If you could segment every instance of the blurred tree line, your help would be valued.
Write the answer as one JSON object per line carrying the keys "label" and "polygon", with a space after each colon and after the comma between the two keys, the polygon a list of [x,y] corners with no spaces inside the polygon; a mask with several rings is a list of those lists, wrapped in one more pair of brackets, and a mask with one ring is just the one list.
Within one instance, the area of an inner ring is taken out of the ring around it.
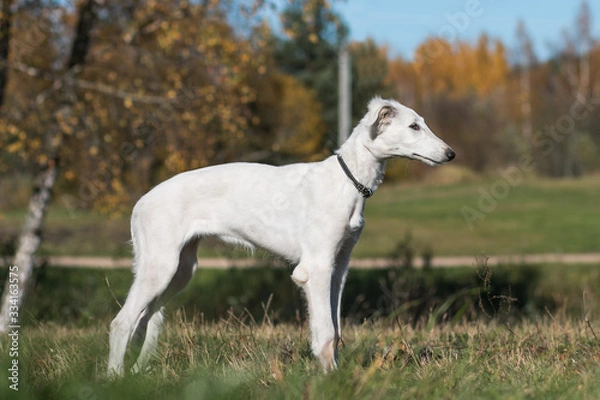
{"label": "blurred tree line", "polygon": [[[0,174],[5,178],[28,171],[32,175],[54,157],[58,164],[59,199],[71,210],[94,207],[112,210],[121,203],[129,206],[142,193],[156,183],[183,170],[231,161],[255,161],[279,163],[320,159],[337,148],[337,52],[347,39],[348,28],[328,0],[289,0],[280,8],[268,0],[131,0],[113,1],[3,0],[0,13]],[[350,43],[353,84],[352,110],[355,124],[362,116],[371,96],[394,97],[425,116],[430,127],[454,147],[463,166],[482,173],[520,163],[524,154],[531,158],[536,173],[549,176],[577,176],[600,167],[600,44],[591,35],[591,14],[584,1],[573,25],[554,45],[550,60],[538,60],[523,22],[514,28],[519,48],[508,49],[504,43],[482,34],[476,42],[449,42],[434,36],[422,43],[411,60],[389,56],[387,48],[372,41]],[[75,47],[74,41],[83,17],[89,20],[89,34]],[[87,49],[78,60],[77,46]]]}
{"label": "blurred tree line", "polygon": [[559,41],[552,45],[553,55],[549,60],[538,60],[525,25],[521,20],[516,27],[517,48],[509,49],[500,41],[481,33],[476,43],[458,42],[451,43],[439,38],[430,38],[417,48],[413,61],[398,59],[388,62],[389,71],[387,77],[393,94],[416,107],[427,119],[430,126],[452,145],[460,156],[460,162],[479,173],[512,165],[549,177],[573,177],[599,169],[600,161],[600,45],[591,35],[591,15],[587,2],[582,2],[572,29],[563,31]]}

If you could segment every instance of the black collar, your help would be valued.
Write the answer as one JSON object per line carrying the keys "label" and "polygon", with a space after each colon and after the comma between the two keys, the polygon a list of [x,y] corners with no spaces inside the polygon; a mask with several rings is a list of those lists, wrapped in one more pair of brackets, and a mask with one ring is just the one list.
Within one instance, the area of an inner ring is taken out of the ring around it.
{"label": "black collar", "polygon": [[365,199],[370,197],[374,194],[373,190],[361,184],[353,175],[344,161],[341,155],[337,153],[337,159],[340,165],[347,177],[351,180],[355,187],[359,192]]}

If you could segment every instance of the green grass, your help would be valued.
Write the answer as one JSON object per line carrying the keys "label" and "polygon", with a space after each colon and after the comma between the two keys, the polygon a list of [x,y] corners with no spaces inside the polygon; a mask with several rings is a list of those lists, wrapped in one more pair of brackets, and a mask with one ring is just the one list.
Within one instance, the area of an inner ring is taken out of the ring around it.
{"label": "green grass", "polygon": [[498,200],[495,208],[473,223],[471,228],[463,216],[462,207],[469,207],[480,212],[478,205],[482,189],[489,193],[496,181],[456,184],[443,186],[411,185],[385,187],[367,203],[365,214],[366,226],[354,253],[358,257],[386,255],[393,251],[394,247],[410,233],[415,246],[422,251],[428,247],[437,255],[518,254],[577,252],[600,252],[600,208],[598,204],[598,182],[591,177],[572,181],[562,180],[558,181],[530,180],[510,189],[506,197]]}
{"label": "green grass", "polygon": [[[325,376],[310,353],[307,327],[302,324],[273,325],[232,318],[212,325],[178,315],[168,322],[159,344],[158,358],[153,362],[151,371],[116,382],[108,382],[102,377],[107,350],[106,331],[102,327],[68,328],[53,324],[22,329],[20,340],[21,361],[19,398],[7,388],[6,368],[0,370],[0,392],[5,399],[149,399],[298,399],[371,398],[384,399],[413,398],[543,398],[547,399],[598,398],[600,394],[600,345],[591,330],[600,331],[600,325],[589,326],[584,322],[547,317],[510,326],[491,321],[438,325],[428,329],[380,322],[346,326],[339,370]],[[4,337],[0,339],[2,361],[7,362],[7,341]]]}
{"label": "green grass", "polygon": [[[578,252],[600,252],[600,208],[598,204],[598,176],[592,176],[574,180],[528,180],[509,189],[491,212],[482,212],[478,206],[482,191],[489,192],[498,187],[497,179],[444,185],[420,184],[413,183],[385,185],[367,203],[365,214],[366,225],[362,236],[354,252],[354,257],[375,257],[388,256],[409,234],[417,254],[430,250],[436,255],[515,254]],[[128,216],[110,219],[103,215],[91,212],[69,213],[59,202],[50,209],[41,253],[48,255],[90,255],[125,256],[130,255]],[[11,211],[0,214],[0,238],[18,234],[24,215],[24,211]],[[210,246],[201,246],[200,256],[247,256],[244,251],[233,251],[210,242]],[[464,206],[482,213],[483,218],[476,220],[470,225],[462,215]]]}
{"label": "green grass", "polygon": [[[50,207],[46,220],[42,244],[39,252],[40,256],[57,255],[76,255],[122,257],[127,257],[131,255],[129,225],[128,217],[110,217],[97,212],[85,211],[69,212],[59,204],[55,204]],[[11,238],[16,238],[20,231],[26,214],[24,210],[13,210],[0,214],[0,241],[4,241],[6,247],[14,247],[14,242],[8,246],[6,242]]]}
{"label": "green grass", "polygon": [[[160,338],[157,358],[150,371],[110,383],[103,378],[108,350],[108,325],[124,298],[131,279],[129,271],[83,270],[54,268],[38,271],[36,285],[21,311],[21,328],[19,334],[19,397],[8,388],[9,337],[0,335],[0,398],[7,399],[214,399],[447,398],[505,398],[592,399],[600,397],[600,318],[599,265],[559,265],[484,267],[420,270],[395,269],[351,271],[344,295],[344,339],[339,370],[325,377],[311,352],[303,303],[289,278],[289,271],[269,268],[254,270],[199,270],[189,287],[168,306],[166,326]],[[136,354],[126,357],[131,362]]]}
{"label": "green grass", "polygon": [[[460,315],[473,320],[482,315],[479,299],[480,290],[485,289],[485,311],[492,316],[502,312],[507,308],[506,296],[516,298],[509,306],[513,317],[530,318],[547,312],[582,317],[600,308],[600,292],[597,288],[600,281],[600,265],[548,265],[510,265],[491,268],[492,278],[487,284],[481,269],[472,267],[425,270],[390,269],[386,270],[351,270],[344,291],[342,309],[349,322],[361,323],[366,319],[386,317],[401,309],[404,320],[425,323],[432,311],[446,305],[438,319],[448,321]],[[299,289],[291,281],[288,268],[266,268],[257,269],[219,270],[199,270],[188,286],[171,303],[171,308],[180,308],[190,315],[201,315],[205,321],[215,321],[228,317],[230,313],[247,315],[257,320],[262,320],[267,303],[273,323],[287,323],[304,317],[304,301]],[[133,278],[129,270],[78,269],[53,267],[36,271],[35,285],[25,303],[21,315],[22,324],[45,324],[60,320],[62,324],[84,327],[97,324],[114,316],[125,298]],[[0,283],[5,279],[6,270],[0,270]]]}

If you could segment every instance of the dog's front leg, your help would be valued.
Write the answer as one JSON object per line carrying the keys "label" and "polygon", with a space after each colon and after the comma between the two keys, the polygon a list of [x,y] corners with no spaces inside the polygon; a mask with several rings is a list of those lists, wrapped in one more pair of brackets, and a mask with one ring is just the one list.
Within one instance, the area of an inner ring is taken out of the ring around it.
{"label": "dog's front leg", "polygon": [[294,271],[292,277],[297,284],[303,288],[307,298],[309,315],[309,321],[311,333],[311,345],[313,352],[322,364],[323,368],[326,373],[337,367],[336,330],[334,324],[332,304],[331,299],[332,263],[313,263],[307,264],[301,263]]}

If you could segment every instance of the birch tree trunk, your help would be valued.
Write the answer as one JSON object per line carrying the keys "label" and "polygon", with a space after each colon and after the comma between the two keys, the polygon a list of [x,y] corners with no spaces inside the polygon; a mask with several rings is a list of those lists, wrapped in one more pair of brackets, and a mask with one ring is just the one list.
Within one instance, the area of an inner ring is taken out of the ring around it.
{"label": "birch tree trunk", "polygon": [[[46,211],[50,202],[52,189],[56,180],[58,167],[57,162],[62,142],[62,133],[57,123],[57,127],[51,127],[47,133],[47,142],[49,147],[47,151],[49,161],[35,179],[33,194],[30,199],[27,217],[20,236],[13,265],[9,266],[9,275],[5,285],[0,306],[0,332],[6,332],[11,325],[18,325],[18,315],[31,280],[35,260],[34,256],[40,246]],[[70,55],[66,65],[66,69],[61,84],[62,89],[61,100],[62,105],[56,113],[57,119],[61,114],[69,116],[74,96],[74,92],[70,76],[80,71],[83,66],[87,54],[89,50],[91,32],[96,16],[95,12],[96,0],[86,0],[80,7],[78,13],[78,22]],[[16,324],[12,319],[17,316]]]}
{"label": "birch tree trunk", "polygon": [[51,191],[56,179],[57,173],[56,160],[52,159],[38,176],[34,185],[34,190],[29,202],[27,217],[22,230],[13,264],[9,268],[9,275],[5,283],[0,309],[0,332],[6,332],[11,325],[18,325],[18,311],[22,304],[27,287],[34,268],[34,256],[41,242],[41,230],[51,195]]}

